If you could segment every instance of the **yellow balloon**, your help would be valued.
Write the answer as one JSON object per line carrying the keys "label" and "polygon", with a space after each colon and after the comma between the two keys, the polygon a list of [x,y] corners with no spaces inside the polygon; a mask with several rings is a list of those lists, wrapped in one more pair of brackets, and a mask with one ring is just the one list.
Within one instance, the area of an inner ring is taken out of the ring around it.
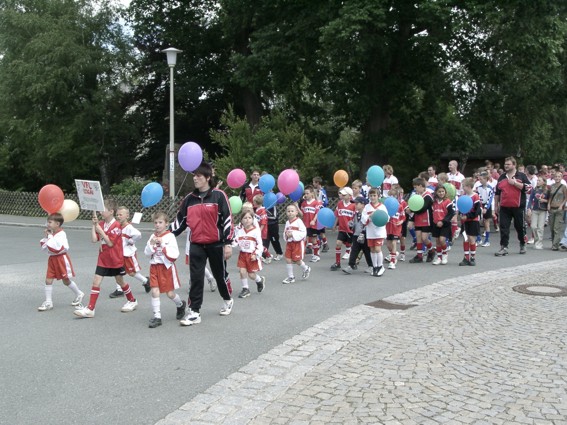
{"label": "yellow balloon", "polygon": [[65,222],[69,222],[73,221],[78,218],[80,211],[78,204],[74,200],[64,199],[62,208],[58,212],[62,214]]}

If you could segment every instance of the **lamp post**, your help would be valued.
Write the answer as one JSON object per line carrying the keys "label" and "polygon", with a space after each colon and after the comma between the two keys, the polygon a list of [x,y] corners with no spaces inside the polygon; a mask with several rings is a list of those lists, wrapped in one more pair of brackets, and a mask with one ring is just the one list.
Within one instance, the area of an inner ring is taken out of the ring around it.
{"label": "lamp post", "polygon": [[170,198],[174,200],[175,194],[175,157],[174,134],[174,68],[176,64],[177,54],[183,51],[172,47],[162,50],[162,52],[167,54],[167,61],[170,71],[170,111],[169,118],[170,124],[169,157],[169,186]]}

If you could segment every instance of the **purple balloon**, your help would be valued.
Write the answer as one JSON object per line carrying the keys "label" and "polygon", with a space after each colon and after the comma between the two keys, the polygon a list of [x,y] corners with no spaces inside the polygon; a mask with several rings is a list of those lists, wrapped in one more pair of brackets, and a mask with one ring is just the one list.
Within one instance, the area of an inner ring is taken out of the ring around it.
{"label": "purple balloon", "polygon": [[296,188],[293,192],[289,194],[290,199],[293,201],[297,201],[302,197],[303,193],[303,189],[299,183]]}
{"label": "purple balloon", "polygon": [[277,198],[277,204],[281,204],[285,203],[286,199],[286,197],[283,193],[279,192],[276,194]]}
{"label": "purple balloon", "polygon": [[180,149],[178,155],[178,161],[182,169],[188,172],[192,172],[199,167],[202,162],[203,158],[203,153],[201,147],[197,143],[193,142],[185,142]]}

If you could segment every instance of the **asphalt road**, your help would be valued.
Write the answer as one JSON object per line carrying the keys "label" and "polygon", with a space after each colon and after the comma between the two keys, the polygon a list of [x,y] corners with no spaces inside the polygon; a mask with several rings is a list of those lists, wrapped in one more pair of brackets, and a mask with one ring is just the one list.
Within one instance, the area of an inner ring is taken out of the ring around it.
{"label": "asphalt road", "polygon": [[[146,325],[151,316],[149,297],[138,282],[128,279],[139,302],[139,308],[131,313],[120,313],[123,299],[109,299],[108,294],[114,290],[114,282],[105,278],[94,319],[80,319],[73,316],[72,293],[58,281],[53,294],[55,309],[40,314],[37,309],[44,299],[43,282],[46,266],[46,256],[38,247],[42,232],[38,227],[0,226],[0,321],[1,325],[0,368],[0,424],[153,424],[207,388],[272,348],[307,328],[351,307],[380,299],[390,295],[460,275],[563,257],[565,253],[529,249],[527,255],[519,255],[517,243],[513,241],[509,257],[495,258],[499,235],[493,233],[492,248],[478,248],[477,267],[458,267],[462,254],[461,242],[450,252],[448,266],[400,263],[396,271],[387,270],[383,277],[377,278],[362,273],[349,276],[329,270],[334,253],[323,254],[323,260],[313,265],[310,280],[288,285],[280,284],[286,274],[283,262],[264,266],[268,285],[262,294],[257,294],[252,284],[252,296],[244,300],[236,299],[233,313],[227,317],[217,315],[222,302],[218,293],[206,292],[202,313],[202,323],[192,327],[180,327],[175,318],[175,305],[162,295],[163,326],[151,330]],[[83,230],[67,230],[78,286],[88,295],[96,263],[97,245],[90,243],[90,232]],[[233,259],[230,268],[235,295],[241,290]],[[180,259],[179,268],[182,281],[187,283],[188,271]],[[146,272],[149,268],[142,254],[140,258]],[[184,237],[179,237],[180,249],[184,249]],[[179,293],[186,299],[186,284]],[[150,235],[146,230],[144,240]]]}

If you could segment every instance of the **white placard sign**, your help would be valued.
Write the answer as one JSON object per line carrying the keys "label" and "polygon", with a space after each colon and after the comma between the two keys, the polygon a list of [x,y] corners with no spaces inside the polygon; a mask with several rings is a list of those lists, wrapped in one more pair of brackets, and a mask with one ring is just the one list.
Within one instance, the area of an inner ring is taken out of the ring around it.
{"label": "white placard sign", "polygon": [[82,180],[75,180],[80,206],[82,210],[99,211],[101,212],[105,210],[100,182],[96,181]]}

